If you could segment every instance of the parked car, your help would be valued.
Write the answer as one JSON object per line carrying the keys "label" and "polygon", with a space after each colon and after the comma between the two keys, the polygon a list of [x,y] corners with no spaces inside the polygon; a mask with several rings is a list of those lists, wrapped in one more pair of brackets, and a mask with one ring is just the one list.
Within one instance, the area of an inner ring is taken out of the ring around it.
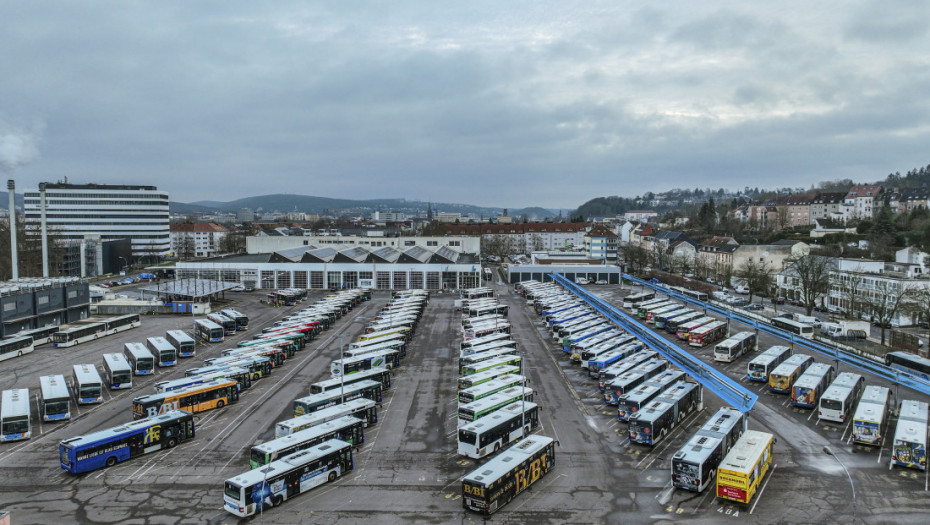
{"label": "parked car", "polygon": [[609,283],[605,280],[598,280],[594,283],[597,285],[606,285]]}
{"label": "parked car", "polygon": [[777,304],[785,304],[786,300],[786,298],[784,297],[776,297],[775,302]]}
{"label": "parked car", "polygon": [[749,304],[742,307],[746,310],[751,311],[759,311],[764,310],[764,306],[757,304],[753,303],[755,304]]}
{"label": "parked car", "polygon": [[918,320],[917,326],[921,328],[930,328],[930,322],[923,320],[919,321]]}
{"label": "parked car", "polygon": [[813,311],[821,312],[826,313],[824,312],[828,312],[828,308],[824,306],[820,305],[816,305],[813,307]]}
{"label": "parked car", "polygon": [[789,304],[796,306],[802,307],[804,306],[804,302],[801,300],[798,299],[794,299],[789,301]]}

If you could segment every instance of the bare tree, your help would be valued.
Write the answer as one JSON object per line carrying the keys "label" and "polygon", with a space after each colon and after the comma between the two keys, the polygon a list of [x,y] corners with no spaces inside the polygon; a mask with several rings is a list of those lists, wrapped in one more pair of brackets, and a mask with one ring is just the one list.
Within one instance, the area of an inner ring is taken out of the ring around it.
{"label": "bare tree", "polygon": [[190,233],[184,233],[178,240],[176,250],[178,257],[184,259],[189,259],[194,257],[196,249],[196,246],[194,238]]}
{"label": "bare tree", "polygon": [[630,271],[633,273],[640,273],[644,267],[648,265],[649,259],[649,254],[643,247],[637,244],[628,244],[620,247],[620,252],[623,259],[630,267]]}
{"label": "bare tree", "polygon": [[512,240],[506,235],[495,234],[491,235],[483,236],[481,240],[481,250],[483,255],[500,257],[502,260],[515,252]]}
{"label": "bare tree", "polygon": [[906,303],[912,292],[908,287],[899,282],[894,282],[883,279],[876,279],[871,290],[862,290],[860,297],[866,311],[874,322],[878,323],[881,329],[881,344],[885,345],[885,333],[886,329],[897,315],[899,311]]}
{"label": "bare tree", "polygon": [[831,285],[830,278],[830,271],[836,267],[835,261],[831,258],[818,255],[807,255],[799,258],[786,261],[792,264],[785,271],[786,279],[793,280],[792,284],[800,289],[801,299],[804,303],[806,314],[810,316],[816,301],[829,293]]}
{"label": "bare tree", "polygon": [[757,262],[750,258],[734,271],[734,276],[744,282],[749,291],[749,301],[751,302],[754,295],[765,292],[770,288],[774,271],[768,261]]}
{"label": "bare tree", "polygon": [[246,249],[246,235],[235,233],[227,233],[220,241],[218,244],[218,251],[221,253],[243,253]]}
{"label": "bare tree", "polygon": [[860,271],[838,274],[831,274],[831,287],[841,299],[843,303],[841,306],[847,319],[861,319],[866,311],[863,295],[863,277]]}
{"label": "bare tree", "polygon": [[[930,322],[930,287],[926,286],[915,285],[911,289],[902,308],[910,313],[920,321],[926,322]],[[928,330],[928,334],[927,341],[930,341],[930,330]],[[930,324],[926,327],[930,329]]]}

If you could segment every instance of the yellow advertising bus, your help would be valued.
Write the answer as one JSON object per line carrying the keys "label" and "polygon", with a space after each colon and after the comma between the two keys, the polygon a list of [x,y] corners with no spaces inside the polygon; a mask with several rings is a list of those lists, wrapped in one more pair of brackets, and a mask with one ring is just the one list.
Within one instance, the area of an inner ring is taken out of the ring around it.
{"label": "yellow advertising bus", "polygon": [[760,484],[773,460],[773,448],[774,436],[768,433],[751,430],[747,430],[740,438],[717,468],[717,497],[746,504],[752,500]]}

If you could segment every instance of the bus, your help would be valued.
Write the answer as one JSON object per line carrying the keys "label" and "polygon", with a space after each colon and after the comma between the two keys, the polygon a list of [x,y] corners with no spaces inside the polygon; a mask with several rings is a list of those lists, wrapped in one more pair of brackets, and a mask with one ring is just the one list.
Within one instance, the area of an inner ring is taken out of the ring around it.
{"label": "bus", "polygon": [[773,369],[768,378],[768,390],[774,393],[787,394],[791,393],[791,387],[798,377],[805,372],[810,365],[814,363],[813,358],[809,356],[801,354],[795,354],[790,357]]}
{"label": "bus", "polygon": [[160,450],[170,449],[178,444],[195,437],[194,418],[190,412],[175,410],[156,416],[123,424],[107,429],[61,441],[59,447],[60,466],[74,475],[106,467],[111,467],[120,462]]}
{"label": "bus", "polygon": [[493,368],[505,366],[516,366],[522,373],[522,357],[517,355],[506,355],[460,367],[460,376],[468,376],[487,371]]}
{"label": "bus", "polygon": [[336,419],[278,438],[253,446],[250,453],[250,468],[255,469],[282,458],[302,451],[331,439],[335,439],[347,442],[358,450],[364,441],[364,421],[353,416],[343,416]]}
{"label": "bus", "polygon": [[458,389],[462,390],[473,387],[492,380],[498,377],[510,374],[522,374],[521,368],[517,366],[506,365],[500,366],[468,376],[460,377],[458,381]]}
{"label": "bus", "polygon": [[251,387],[251,375],[248,369],[241,367],[233,366],[218,368],[217,369],[201,374],[186,376],[177,379],[157,382],[153,386],[156,393],[163,393],[188,388],[193,386],[205,384],[217,380],[233,380],[238,383],[240,391]]}
{"label": "bus", "polygon": [[652,359],[659,357],[657,352],[650,350],[641,350],[635,352],[628,356],[598,372],[598,388],[602,391],[606,390],[606,385],[612,382],[613,380],[643,363]]}
{"label": "bus", "polygon": [[246,315],[234,309],[222,309],[220,313],[234,320],[236,324],[236,331],[248,330],[249,319]]}
{"label": "bus", "polygon": [[666,311],[668,307],[681,306],[676,301],[668,299],[665,300],[641,304],[637,309],[637,317],[644,320],[649,321],[653,318],[656,311]]}
{"label": "bus", "polygon": [[124,355],[131,366],[133,370],[134,375],[149,375],[154,374],[155,364],[155,358],[151,353],[146,346],[141,343],[134,342],[124,343]]}
{"label": "bus", "polygon": [[645,361],[621,374],[605,385],[604,393],[605,403],[612,405],[617,405],[621,396],[625,394],[648,380],[652,377],[664,371],[668,368],[669,364],[665,359],[659,358]]}
{"label": "bus", "polygon": [[930,359],[925,358],[911,353],[897,351],[889,352],[885,355],[885,364],[890,367],[907,373],[922,379],[925,381],[930,381]]}
{"label": "bus", "polygon": [[539,425],[538,414],[538,405],[531,402],[517,402],[502,408],[490,415],[477,421],[458,428],[458,454],[475,459],[479,459],[498,450],[510,443],[528,436],[532,430]]}
{"label": "bus", "polygon": [[819,419],[843,423],[847,421],[852,405],[857,402],[861,395],[864,387],[864,379],[861,375],[849,372],[839,374],[823,394],[820,399],[818,414]]}
{"label": "bus", "polygon": [[835,370],[833,366],[822,363],[813,363],[807,369],[797,380],[792,386],[791,391],[791,405],[806,408],[815,408],[818,404],[821,396],[833,380],[835,375]]}
{"label": "bus", "polygon": [[666,370],[651,378],[646,382],[641,384],[618,398],[618,420],[624,421],[628,421],[632,415],[639,411],[640,408],[661,394],[671,385],[684,377],[684,372],[677,370]]}
{"label": "bus", "polygon": [[895,465],[926,470],[927,466],[928,411],[928,403],[914,400],[902,400],[892,448],[891,466]]}
{"label": "bus", "polygon": [[515,353],[515,349],[504,347],[495,350],[491,350],[460,358],[459,361],[459,372],[462,376],[466,367],[474,367],[480,364],[480,363],[489,361],[493,359],[498,359],[502,357],[512,357]]}
{"label": "bus", "polygon": [[351,444],[344,441],[332,439],[302,451],[285,457],[258,469],[254,469],[224,481],[224,508],[230,513],[239,517],[251,516],[268,508],[282,505],[285,501],[326,482],[332,482],[354,468]]}
{"label": "bus", "polygon": [[814,328],[812,325],[799,322],[791,319],[781,318],[772,318],[772,325],[787,332],[809,339],[813,339],[814,333]]}
{"label": "bus", "polygon": [[382,350],[348,358],[333,360],[330,367],[331,377],[338,377],[341,375],[348,375],[375,368],[394,369],[400,367],[400,354],[395,350]]}
{"label": "bus", "polygon": [[628,309],[633,309],[643,302],[655,299],[655,292],[651,291],[629,295],[623,298],[622,307]]}
{"label": "bus", "polygon": [[681,287],[674,287],[668,287],[672,291],[693,299],[703,302],[708,301],[709,297],[707,293],[699,291],[689,289]]}
{"label": "bus", "polygon": [[101,322],[88,323],[72,326],[59,331],[52,335],[53,346],[57,348],[74,346],[83,342],[90,341],[106,335],[106,324]]}
{"label": "bus", "polygon": [[214,312],[207,315],[207,319],[222,327],[224,335],[234,335],[237,330],[237,324],[235,320],[224,315],[218,312]]}
{"label": "bus", "polygon": [[380,381],[365,380],[347,385],[343,389],[339,389],[298,398],[293,403],[294,417],[305,415],[349,401],[360,398],[370,399],[380,405],[383,395]]}
{"label": "bus", "polygon": [[225,370],[232,367],[243,368],[249,371],[251,383],[269,375],[273,367],[271,360],[266,357],[258,356],[233,356],[235,357],[220,364],[189,369],[185,371],[185,376],[192,376],[213,373],[221,370]]}
{"label": "bus", "polygon": [[533,389],[522,386],[514,386],[472,402],[463,404],[460,403],[458,409],[458,425],[461,427],[489,415],[497,410],[514,402],[518,402],[521,400],[533,402]]}
{"label": "bus", "polygon": [[466,350],[460,351],[460,359],[480,354],[484,354],[498,350],[504,349],[508,349],[512,352],[516,352],[517,343],[511,339],[506,340],[500,340],[476,346],[471,347]]}
{"label": "bus", "polygon": [[893,403],[891,391],[885,387],[870,385],[865,388],[857,406],[853,419],[853,430],[852,439],[853,443],[882,447],[885,421],[889,418]]}
{"label": "bus", "polygon": [[74,393],[78,404],[97,404],[103,401],[102,393],[103,389],[103,383],[95,366],[90,364],[73,365],[73,374],[72,374]]}
{"label": "bus", "polygon": [[714,360],[721,362],[732,362],[744,354],[752,351],[756,345],[757,337],[755,333],[751,332],[740,332],[715,345],[714,356]]}
{"label": "bus", "polygon": [[706,315],[701,312],[690,310],[685,313],[667,319],[665,323],[664,330],[668,333],[676,333],[679,326],[689,321],[695,320]]}
{"label": "bus", "polygon": [[182,330],[168,330],[165,337],[176,349],[179,357],[194,357],[196,353],[196,342],[192,337]]}
{"label": "bus", "polygon": [[222,326],[208,319],[200,319],[195,321],[194,326],[195,337],[202,342],[223,342],[225,334]]}
{"label": "bus", "polygon": [[54,334],[58,332],[60,328],[58,325],[49,325],[44,327],[21,331],[13,336],[16,337],[31,337],[33,340],[33,345],[38,346],[52,342]]}
{"label": "bus", "polygon": [[490,313],[502,315],[506,317],[508,315],[509,305],[503,304],[487,304],[463,309],[463,317],[476,317]]}
{"label": "bus", "polygon": [[701,347],[715,342],[725,337],[727,333],[728,327],[727,323],[723,321],[715,321],[699,327],[689,333],[688,342],[689,346],[696,347]]}
{"label": "bus", "polygon": [[106,331],[106,335],[112,335],[119,332],[135,328],[141,326],[141,318],[139,314],[127,314],[125,315],[109,318],[104,320]]}
{"label": "bus", "polygon": [[34,348],[34,342],[31,336],[18,336],[0,340],[0,361],[15,357],[19,357],[27,353],[31,353]]}
{"label": "bus", "polygon": [[165,337],[150,337],[146,339],[146,346],[156,358],[157,365],[161,367],[176,366],[178,351]]}
{"label": "bus", "polygon": [[28,389],[13,389],[3,391],[0,395],[0,442],[6,442],[31,439],[30,396]]}
{"label": "bus", "polygon": [[677,313],[688,309],[679,303],[672,303],[672,304],[662,308],[657,309],[647,312],[646,321],[655,327],[656,317],[659,316],[663,316],[669,314],[673,314],[677,315]]}
{"label": "bus", "polygon": [[374,401],[364,398],[358,398],[307,414],[281,421],[275,424],[275,438],[279,438],[347,415],[363,420],[366,427],[376,424],[378,420],[377,406]]}
{"label": "bus", "polygon": [[458,398],[460,405],[474,402],[511,387],[520,386],[525,386],[526,382],[525,376],[514,374],[507,374],[473,387],[459,391]]}
{"label": "bus", "polygon": [[221,356],[205,359],[204,362],[207,365],[227,364],[238,359],[254,357],[265,357],[271,360],[273,368],[282,366],[286,360],[287,356],[287,352],[282,348],[274,346],[256,346],[254,347],[237,347],[223,351]]}
{"label": "bus", "polygon": [[680,340],[688,341],[691,331],[695,330],[709,323],[716,322],[715,318],[708,316],[704,316],[690,321],[688,321],[679,325],[676,331],[676,337]]}
{"label": "bus", "polygon": [[667,434],[671,430],[693,412],[703,409],[703,389],[699,384],[685,381],[679,381],[637,412],[630,417],[628,430],[630,442],[653,446],[662,440]]}
{"label": "bus", "polygon": [[742,434],[746,423],[746,415],[733,407],[721,407],[673,457],[671,462],[672,480],[674,487],[696,492],[702,492],[716,476],[717,467]]}
{"label": "bus", "polygon": [[105,380],[110,390],[125,389],[132,388],[132,368],[129,362],[122,353],[107,353],[103,355],[103,364]]}
{"label": "bus", "polygon": [[787,359],[792,356],[792,349],[786,346],[773,346],[751,360],[747,366],[747,380],[759,382],[767,382],[770,374],[775,368]]}
{"label": "bus", "polygon": [[717,497],[742,503],[747,504],[752,500],[760,484],[773,460],[773,451],[774,435],[767,433],[748,429],[740,438],[723,460],[717,470]]}
{"label": "bus", "polygon": [[157,394],[141,396],[133,399],[132,404],[133,419],[140,419],[165,413],[174,410],[185,410],[192,413],[197,413],[214,409],[220,409],[239,400],[239,386],[237,382],[229,379],[219,379],[203,384]]}
{"label": "bus", "polygon": [[[496,341],[503,340],[512,340],[511,334],[505,333],[495,333],[482,337],[478,337],[462,341],[460,351],[465,352],[472,348]],[[354,343],[349,347],[353,347],[360,343]]]}
{"label": "bus", "polygon": [[515,497],[546,476],[555,467],[555,443],[553,439],[545,436],[532,436],[507,449],[498,457],[480,466],[462,479],[462,492],[463,508],[489,516],[511,501]]}
{"label": "bus", "polygon": [[603,372],[612,366],[621,362],[627,358],[642,350],[645,346],[640,341],[630,342],[617,349],[609,352],[593,360],[586,362],[587,375],[591,378],[598,379]]}
{"label": "bus", "polygon": [[697,313],[692,310],[684,306],[680,306],[673,310],[655,314],[652,320],[654,329],[665,329],[668,320],[691,313]]}
{"label": "bus", "polygon": [[44,376],[40,377],[40,403],[39,408],[44,421],[60,421],[70,419],[70,410],[71,394],[67,384],[63,375]]}
{"label": "bus", "polygon": [[389,390],[391,387],[391,371],[383,368],[375,368],[344,376],[332,378],[311,384],[310,390],[310,394],[315,394],[333,391],[338,391],[345,385],[366,380],[372,380],[380,382],[382,386],[382,390]]}
{"label": "bus", "polygon": [[396,341],[386,341],[382,343],[378,343],[373,345],[369,345],[356,348],[348,348],[343,351],[343,356],[347,358],[352,357],[356,357],[379,351],[388,350],[396,351],[401,359],[406,357],[406,343],[400,339]]}

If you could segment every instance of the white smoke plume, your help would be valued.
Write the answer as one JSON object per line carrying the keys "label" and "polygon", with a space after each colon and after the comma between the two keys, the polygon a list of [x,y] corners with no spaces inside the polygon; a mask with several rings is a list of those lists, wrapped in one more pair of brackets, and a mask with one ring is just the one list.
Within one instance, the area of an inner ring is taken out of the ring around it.
{"label": "white smoke plume", "polygon": [[44,125],[40,123],[35,123],[30,126],[16,126],[0,119],[0,171],[8,173],[19,167],[31,162],[39,157],[39,145],[42,140]]}

